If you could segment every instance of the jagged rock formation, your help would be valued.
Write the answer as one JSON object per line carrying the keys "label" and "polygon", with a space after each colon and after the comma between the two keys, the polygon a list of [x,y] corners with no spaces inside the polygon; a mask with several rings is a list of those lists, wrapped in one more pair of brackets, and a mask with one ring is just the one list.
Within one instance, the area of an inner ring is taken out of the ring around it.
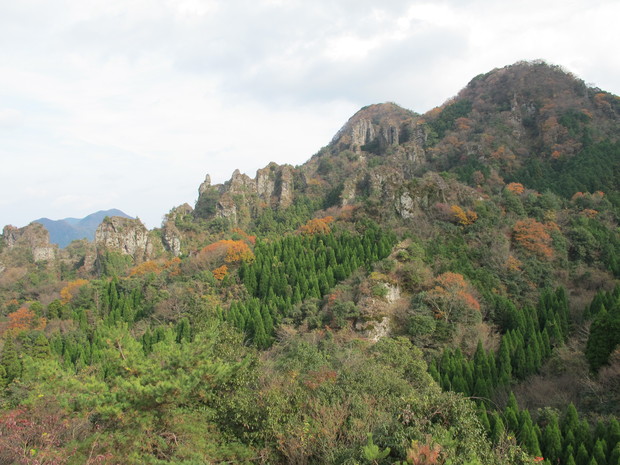
{"label": "jagged rock formation", "polygon": [[[181,220],[186,216],[191,215],[193,211],[192,207],[186,203],[178,207],[173,208],[166,216],[162,226],[162,243],[165,249],[177,257],[181,255],[183,235],[177,226],[177,221]],[[207,174],[207,178],[198,191],[202,192],[210,186],[210,179]]]}
{"label": "jagged rock formation", "polygon": [[49,233],[45,227],[38,223],[32,223],[22,228],[18,228],[11,225],[4,226],[2,237],[5,245],[9,250],[18,247],[24,247],[30,250],[35,262],[46,261],[52,260],[56,257],[57,247],[49,243]]}
{"label": "jagged rock formation", "polygon": [[354,152],[384,150],[388,147],[397,146],[409,140],[411,135],[415,128],[415,122],[418,117],[413,113],[400,107],[392,102],[364,107],[354,115],[336,135],[332,141],[332,145],[338,150],[348,149]]}
{"label": "jagged rock formation", "polygon": [[95,237],[95,244],[99,253],[103,250],[114,250],[130,256],[138,263],[151,259],[153,256],[153,242],[150,237],[149,232],[140,220],[120,217],[106,217],[96,230]]}
{"label": "jagged rock formation", "polygon": [[223,218],[229,220],[231,225],[242,225],[248,222],[252,215],[266,207],[283,209],[288,207],[292,204],[294,197],[293,187],[294,179],[294,169],[289,165],[280,166],[275,163],[270,163],[267,167],[258,170],[254,179],[236,169],[229,181],[223,184],[212,186],[208,175],[199,188],[199,196],[194,213],[198,218]]}

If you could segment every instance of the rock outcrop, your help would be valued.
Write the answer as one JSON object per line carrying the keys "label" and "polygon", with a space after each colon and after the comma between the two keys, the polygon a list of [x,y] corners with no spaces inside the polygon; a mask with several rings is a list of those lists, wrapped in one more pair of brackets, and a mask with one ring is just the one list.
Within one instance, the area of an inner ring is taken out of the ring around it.
{"label": "rock outcrop", "polygon": [[45,227],[38,223],[32,223],[22,228],[18,228],[11,225],[4,226],[2,237],[5,245],[9,250],[16,247],[24,247],[30,250],[35,262],[48,261],[53,260],[57,255],[57,246],[50,244],[49,233]]}
{"label": "rock outcrop", "polygon": [[130,256],[138,263],[151,259],[153,255],[153,244],[150,238],[149,232],[140,220],[120,217],[106,217],[96,230],[95,237],[95,243],[98,253],[104,250],[114,250]]}
{"label": "rock outcrop", "polygon": [[356,113],[335,136],[331,143],[339,150],[348,149],[354,152],[367,151],[380,151],[392,146],[397,146],[410,138],[409,134],[412,132],[417,115],[392,103],[384,103],[365,107]]}
{"label": "rock outcrop", "polygon": [[[162,228],[162,243],[165,249],[177,257],[181,255],[183,235],[177,226],[177,221],[182,221],[184,217],[192,214],[194,209],[187,203],[172,209],[166,216]],[[200,191],[207,190],[210,186],[210,179],[207,174],[207,177],[201,186]]]}
{"label": "rock outcrop", "polygon": [[234,171],[230,180],[222,184],[211,186],[209,174],[199,188],[199,196],[194,212],[195,216],[206,219],[221,218],[228,219],[231,225],[242,225],[248,222],[252,215],[264,208],[287,208],[293,203],[294,197],[293,185],[294,181],[294,168],[288,164],[280,166],[275,163],[271,163],[264,168],[257,171],[255,178],[251,178],[238,170]]}

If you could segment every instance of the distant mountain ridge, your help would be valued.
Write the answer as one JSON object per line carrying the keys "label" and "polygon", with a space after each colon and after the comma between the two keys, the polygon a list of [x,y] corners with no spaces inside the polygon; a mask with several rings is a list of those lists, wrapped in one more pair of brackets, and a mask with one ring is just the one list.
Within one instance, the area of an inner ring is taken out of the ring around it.
{"label": "distant mountain ridge", "polygon": [[58,244],[59,248],[64,248],[74,240],[85,239],[93,242],[96,229],[106,216],[110,217],[117,216],[127,218],[133,218],[120,210],[116,209],[108,209],[95,212],[83,218],[68,218],[57,220],[52,220],[48,218],[42,218],[32,221],[41,224],[50,232],[50,243]]}

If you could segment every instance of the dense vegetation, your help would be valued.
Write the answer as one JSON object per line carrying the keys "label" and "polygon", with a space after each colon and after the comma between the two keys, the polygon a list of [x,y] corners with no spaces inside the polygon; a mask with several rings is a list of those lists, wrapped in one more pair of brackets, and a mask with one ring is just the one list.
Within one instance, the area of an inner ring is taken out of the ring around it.
{"label": "dense vegetation", "polygon": [[[389,103],[388,124],[400,124],[400,144],[385,138],[386,130],[357,149],[338,139],[293,174],[294,198],[285,207],[260,201],[250,190],[234,192],[222,201],[217,187],[206,188],[195,206],[174,208],[156,237],[174,233],[181,238],[180,253],[155,249],[147,258],[77,240],[53,260],[36,260],[32,246],[0,240],[0,464],[175,463],[405,464],[424,465],[553,463],[583,465],[620,465],[620,315],[617,98],[591,89],[554,67],[535,63],[477,76],[459,96],[420,118]],[[382,107],[369,107],[370,122],[382,124]],[[236,206],[236,218],[217,213],[223,203]]]}

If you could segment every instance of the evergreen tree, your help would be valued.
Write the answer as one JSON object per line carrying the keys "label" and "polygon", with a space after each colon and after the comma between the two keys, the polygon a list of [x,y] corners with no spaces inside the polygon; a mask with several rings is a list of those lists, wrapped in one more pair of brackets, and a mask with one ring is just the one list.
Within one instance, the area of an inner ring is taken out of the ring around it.
{"label": "evergreen tree", "polygon": [[555,464],[562,456],[562,436],[556,419],[554,416],[551,421],[547,425],[544,430],[543,435],[542,446],[543,456]]}
{"label": "evergreen tree", "polygon": [[14,342],[13,338],[11,334],[6,335],[4,345],[0,359],[0,363],[3,367],[5,372],[5,377],[8,383],[12,382],[15,379],[20,377],[22,368]]}
{"label": "evergreen tree", "polygon": [[598,439],[596,442],[592,451],[592,457],[596,459],[598,465],[607,465],[606,458],[606,453],[607,447],[604,440]]}
{"label": "evergreen tree", "polygon": [[581,443],[578,448],[576,457],[575,462],[576,460],[576,465],[588,465],[589,459],[590,458],[586,445],[583,443]]}
{"label": "evergreen tree", "polygon": [[35,340],[32,349],[32,353],[33,357],[38,358],[45,358],[49,356],[51,352],[49,342],[43,333],[40,333]]}

